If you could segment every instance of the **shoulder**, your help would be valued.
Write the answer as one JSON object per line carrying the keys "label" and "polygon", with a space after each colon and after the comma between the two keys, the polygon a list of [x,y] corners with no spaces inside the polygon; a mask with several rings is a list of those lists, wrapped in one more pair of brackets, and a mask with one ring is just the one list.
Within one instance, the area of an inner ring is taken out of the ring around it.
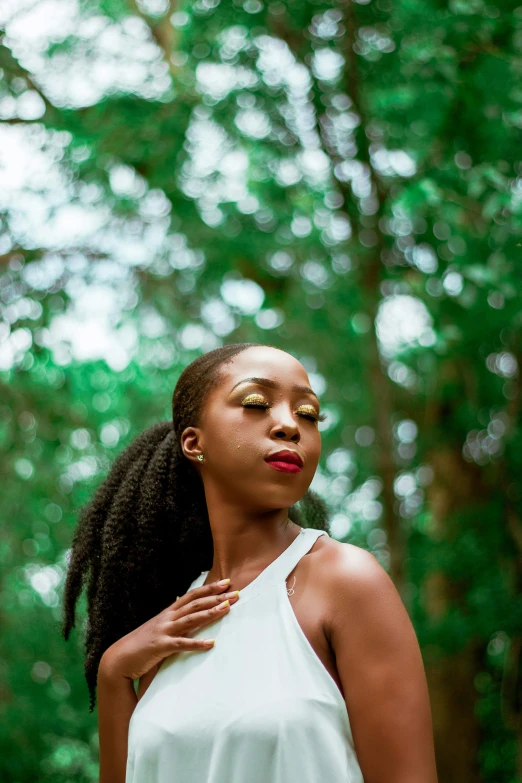
{"label": "shoulder", "polygon": [[[374,665],[375,669],[383,670],[391,665],[395,672],[408,673],[413,665],[420,672],[420,652],[414,628],[402,599],[390,576],[371,553],[359,547],[330,539],[321,549],[315,563],[315,576],[320,587],[324,610],[324,630],[335,654],[339,665],[346,675],[366,677]],[[359,671],[360,663],[364,662],[365,674]]]}
{"label": "shoulder", "polygon": [[390,579],[386,572],[374,556],[366,550],[355,545],[341,542],[329,536],[320,536],[313,548],[316,555],[315,562],[322,583],[339,586],[339,583],[354,587],[358,585],[362,587],[368,584]]}
{"label": "shoulder", "polygon": [[340,542],[330,537],[320,536],[315,547],[314,570],[322,594],[327,601],[329,615],[327,625],[332,629],[338,623],[358,617],[372,615],[376,617],[391,608],[405,620],[406,609],[391,578],[373,554],[362,548],[352,544]]}

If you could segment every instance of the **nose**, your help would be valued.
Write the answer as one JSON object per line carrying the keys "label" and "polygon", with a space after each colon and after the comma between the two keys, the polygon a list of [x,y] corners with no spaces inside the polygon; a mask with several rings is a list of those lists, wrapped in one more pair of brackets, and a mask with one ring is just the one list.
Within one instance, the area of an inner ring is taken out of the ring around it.
{"label": "nose", "polygon": [[285,405],[279,405],[272,408],[274,419],[272,427],[271,435],[279,439],[287,439],[298,443],[300,439],[300,432],[298,422],[296,417],[291,411],[289,406]]}

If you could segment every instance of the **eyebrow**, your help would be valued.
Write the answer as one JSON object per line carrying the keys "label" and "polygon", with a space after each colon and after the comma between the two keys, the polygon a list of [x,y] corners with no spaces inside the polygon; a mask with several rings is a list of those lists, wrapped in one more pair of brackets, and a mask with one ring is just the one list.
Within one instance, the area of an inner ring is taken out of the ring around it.
{"label": "eyebrow", "polygon": [[[239,385],[244,383],[251,382],[263,386],[276,389],[280,389],[280,384],[270,379],[257,377],[251,377],[241,380],[233,387],[232,391]],[[298,385],[292,385],[291,390],[295,392],[310,394],[319,399],[312,389],[306,386]]]}

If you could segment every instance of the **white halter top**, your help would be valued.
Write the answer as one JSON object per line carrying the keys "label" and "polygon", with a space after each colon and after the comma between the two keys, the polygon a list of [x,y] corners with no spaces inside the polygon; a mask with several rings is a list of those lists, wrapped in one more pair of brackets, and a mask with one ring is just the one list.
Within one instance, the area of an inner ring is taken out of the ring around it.
{"label": "white halter top", "polygon": [[[321,783],[364,783],[354,747],[346,704],[335,681],[316,654],[297,621],[287,593],[286,578],[324,531],[304,527],[288,548],[240,592],[239,599],[222,618],[191,633],[192,638],[215,638],[215,645],[208,650],[179,652],[164,659],[151,683],[132,714],[129,726],[126,783]],[[192,583],[187,591],[204,583],[208,571],[204,571]]]}

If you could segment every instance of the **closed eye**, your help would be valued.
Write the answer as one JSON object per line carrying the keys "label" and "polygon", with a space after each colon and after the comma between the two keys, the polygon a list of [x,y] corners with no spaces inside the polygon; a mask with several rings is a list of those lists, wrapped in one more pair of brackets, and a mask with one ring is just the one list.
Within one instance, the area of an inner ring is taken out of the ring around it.
{"label": "closed eye", "polygon": [[[310,414],[302,412],[299,415],[313,422],[324,421],[327,415],[323,414]],[[256,408],[267,409],[273,406],[267,402],[260,402],[256,403],[252,402],[242,402],[243,407]]]}

